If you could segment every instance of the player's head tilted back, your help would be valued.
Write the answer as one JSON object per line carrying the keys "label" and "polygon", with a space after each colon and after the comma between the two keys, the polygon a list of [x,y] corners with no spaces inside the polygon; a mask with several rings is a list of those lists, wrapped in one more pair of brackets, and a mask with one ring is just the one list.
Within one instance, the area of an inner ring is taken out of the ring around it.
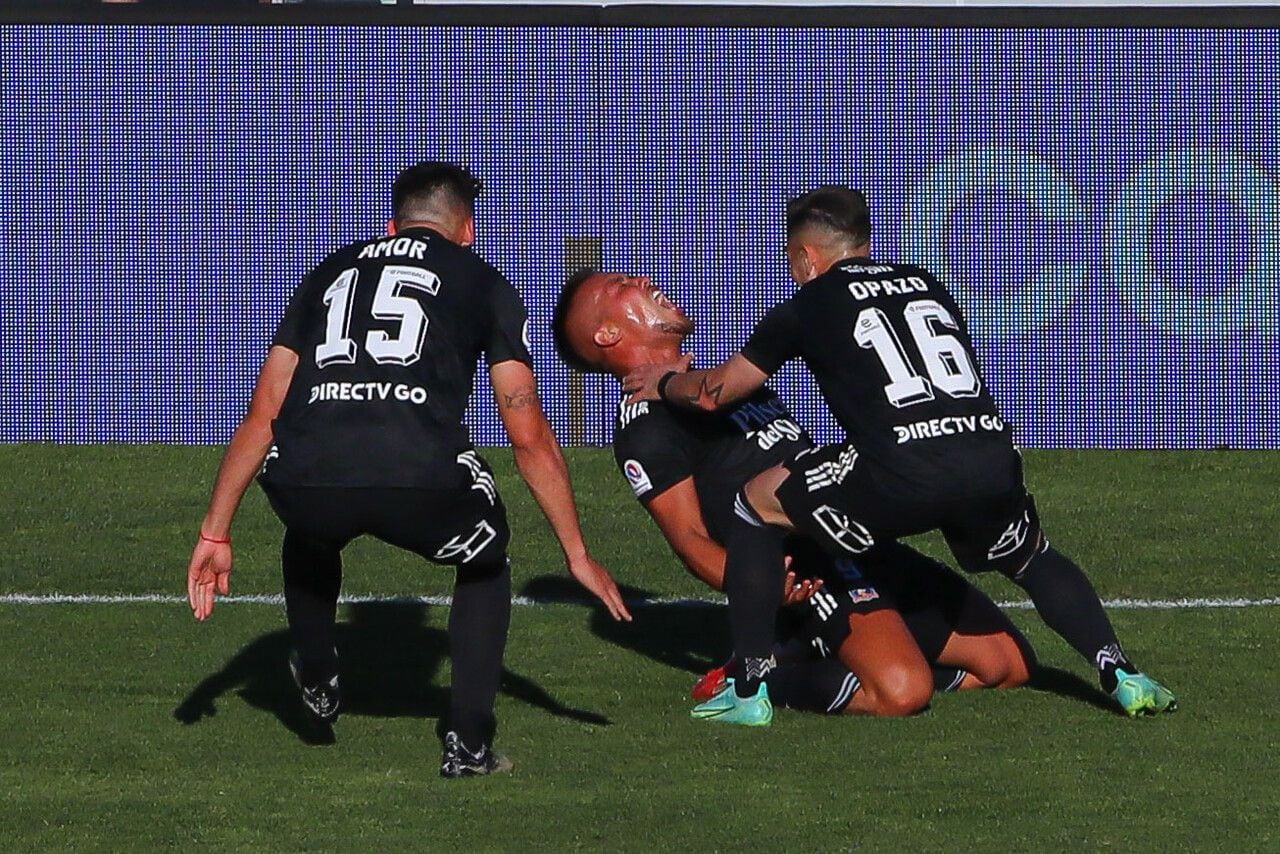
{"label": "player's head tilted back", "polygon": [[483,185],[466,167],[446,162],[430,161],[416,164],[403,170],[395,180],[392,190],[393,217],[389,229],[393,234],[408,228],[425,226],[435,230],[448,239],[463,246],[470,246],[474,241],[474,203],[481,191]]}
{"label": "player's head tilted back", "polygon": [[634,366],[651,361],[660,363],[678,358],[681,343],[694,330],[693,322],[645,276],[585,269],[571,276],[559,296],[552,322],[554,340],[561,358],[572,367],[585,372],[606,372],[622,376]]}
{"label": "player's head tilted back", "polygon": [[789,201],[786,207],[786,252],[792,276],[802,285],[826,272],[837,262],[850,257],[866,257],[870,250],[871,227],[869,209],[864,195],[861,191],[839,186],[822,186]]}

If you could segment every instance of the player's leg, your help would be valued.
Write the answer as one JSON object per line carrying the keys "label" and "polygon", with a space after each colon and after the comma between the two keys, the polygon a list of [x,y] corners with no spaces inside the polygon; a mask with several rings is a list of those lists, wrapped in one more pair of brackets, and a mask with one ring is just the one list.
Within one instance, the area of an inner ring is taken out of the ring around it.
{"label": "player's leg", "polygon": [[460,777],[509,770],[510,762],[490,749],[496,729],[494,708],[501,680],[503,656],[509,627],[511,602],[511,576],[506,551],[510,535],[503,504],[491,490],[396,490],[370,533],[389,543],[414,552],[431,561],[456,567],[455,587],[448,625],[452,670],[452,681],[441,772],[444,777]]}
{"label": "player's leg", "polygon": [[881,716],[904,716],[917,713],[928,707],[933,691],[932,670],[899,613],[889,608],[867,613],[855,613],[848,616],[850,630],[839,650],[839,661],[859,678],[861,689],[854,693],[845,713]]}
{"label": "player's leg", "polygon": [[496,728],[494,708],[500,685],[504,653],[511,613],[511,577],[509,560],[500,552],[495,559],[458,566],[448,626],[449,644],[453,672],[447,730],[457,733],[461,743],[474,752],[492,743]]}
{"label": "player's leg", "polygon": [[336,721],[341,706],[336,638],[336,610],[342,582],[341,551],[356,533],[352,528],[354,513],[335,514],[332,508],[358,505],[357,491],[324,490],[300,487],[292,488],[275,485],[265,489],[271,505],[286,527],[281,554],[286,612],[292,647],[290,667],[307,709],[324,722]]}
{"label": "player's leg", "polygon": [[860,695],[861,681],[837,658],[824,658],[780,665],[770,672],[767,683],[772,702],[789,709],[820,714],[861,714],[852,708],[852,699]]}
{"label": "player's leg", "polygon": [[961,565],[968,571],[996,570],[1007,576],[1027,592],[1043,621],[1096,668],[1101,686],[1131,715],[1176,710],[1176,701],[1172,693],[1137,669],[1125,655],[1097,593],[1080,567],[1050,546],[1042,531],[1032,497],[1021,489],[1011,498],[969,508],[944,534]]}
{"label": "player's leg", "polygon": [[844,713],[884,716],[902,716],[916,713],[927,707],[933,691],[932,668],[897,609],[898,602],[888,589],[864,576],[855,561],[831,559],[809,540],[797,537],[787,544],[793,559],[791,569],[801,577],[820,577],[825,585],[807,600],[786,610],[806,617],[798,629],[799,634],[811,638],[814,648],[837,659],[856,677],[854,690]]}
{"label": "player's leg", "polygon": [[934,670],[934,689],[942,692],[977,688],[1015,687],[1026,683],[1035,664],[1031,646],[1003,612],[986,595],[946,565],[902,543],[889,543],[874,550],[858,563],[867,581],[894,598],[912,635]]}
{"label": "player's leg", "polygon": [[785,536],[790,524],[775,497],[776,487],[788,477],[788,471],[775,467],[758,475],[739,493],[726,550],[726,592],[729,598],[730,626],[740,671],[735,684],[739,698],[754,698],[763,679],[776,664],[771,652],[774,640],[775,615],[781,603],[783,581],[785,573]]}
{"label": "player's leg", "polygon": [[[782,598],[785,569],[785,529],[767,523],[760,517],[762,512],[773,521],[785,522],[785,517],[772,501],[773,485],[787,477],[784,469],[770,469],[760,475],[736,495],[734,516],[727,536],[725,590],[729,599],[730,624],[737,674],[732,685],[694,707],[691,715],[698,719],[753,726],[766,726],[772,721],[772,710],[765,679],[779,665],[773,653],[775,620]],[[751,505],[752,495],[760,504],[758,510]]]}
{"label": "player's leg", "polygon": [[996,605],[976,588],[970,587],[966,593],[959,614],[934,662],[940,673],[951,667],[953,675],[947,687],[951,690],[964,690],[980,688],[1010,688],[1024,686],[1030,679],[1035,660],[1029,643]]}
{"label": "player's leg", "polygon": [[293,529],[286,529],[282,549],[282,562],[286,613],[294,652],[299,663],[303,681],[309,683],[336,675],[338,667],[336,648],[336,610],[342,582],[341,550],[334,545]]}
{"label": "player's leg", "polygon": [[1124,652],[1099,598],[1084,573],[1075,563],[1055,549],[1044,539],[1041,547],[1022,569],[1011,576],[1012,580],[1028,593],[1044,621],[1096,667],[1101,685],[1129,715],[1148,714],[1177,710],[1176,698],[1167,688],[1144,674],[1132,663]]}

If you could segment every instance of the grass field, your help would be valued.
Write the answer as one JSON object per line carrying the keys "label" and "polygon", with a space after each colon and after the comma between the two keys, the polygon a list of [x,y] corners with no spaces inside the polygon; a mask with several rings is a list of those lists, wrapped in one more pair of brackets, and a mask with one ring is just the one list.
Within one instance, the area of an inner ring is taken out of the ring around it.
{"label": "grass field", "polygon": [[[940,696],[927,714],[904,720],[829,719],[783,712],[765,732],[720,728],[688,720],[687,690],[698,672],[727,651],[724,608],[658,604],[636,609],[635,624],[616,627],[583,601],[515,608],[500,715],[499,745],[518,763],[510,776],[455,782],[439,780],[435,719],[446,705],[445,607],[381,602],[347,605],[341,635],[347,708],[334,745],[309,745],[286,668],[281,608],[228,601],[202,626],[177,602],[18,604],[13,594],[182,594],[188,553],[220,451],[193,448],[0,446],[0,562],[0,792],[0,837],[14,850],[70,847],[128,849],[203,844],[273,850],[320,849],[916,850],[1169,849],[1280,850],[1280,611],[1275,606],[1114,610],[1113,619],[1133,658],[1178,692],[1183,709],[1172,717],[1132,721],[1110,712],[1084,664],[1026,610],[1012,611],[1047,665],[1033,689]],[[1262,453],[1037,452],[1028,455],[1028,475],[1054,543],[1080,561],[1107,599],[1266,598],[1280,594],[1275,486],[1280,480],[1280,455]],[[590,543],[634,596],[703,596],[666,549],[602,449],[570,452]],[[541,598],[574,599],[548,532],[514,473],[508,452],[487,452],[512,512],[516,592]],[[450,575],[375,543],[360,542],[346,552],[346,593],[391,596],[448,594]],[[236,594],[278,594],[278,525],[255,488],[237,523]],[[1022,599],[1014,586],[985,577],[980,583],[997,599]]]}

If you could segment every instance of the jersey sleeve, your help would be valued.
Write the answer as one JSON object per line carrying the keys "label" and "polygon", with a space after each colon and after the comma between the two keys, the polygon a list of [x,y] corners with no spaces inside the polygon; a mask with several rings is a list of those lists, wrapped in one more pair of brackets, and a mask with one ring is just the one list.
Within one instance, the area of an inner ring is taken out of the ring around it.
{"label": "jersey sleeve", "polygon": [[491,366],[506,361],[518,361],[532,367],[533,363],[529,350],[528,314],[516,289],[502,275],[497,275],[491,290],[491,325],[484,346],[487,364]]}
{"label": "jersey sleeve", "polygon": [[791,301],[786,301],[775,307],[759,321],[740,354],[767,375],[772,375],[785,363],[800,354],[801,329],[796,310]]}
{"label": "jersey sleeve", "polygon": [[306,337],[316,300],[313,293],[312,282],[314,276],[307,276],[295,290],[289,301],[271,342],[271,346],[281,346],[300,354],[306,345]]}
{"label": "jersey sleeve", "polygon": [[[639,501],[645,506],[673,486],[694,474],[694,457],[684,434],[657,403],[647,402],[634,405],[630,423],[615,431],[614,446],[615,460]],[[646,411],[636,412],[642,406]]]}

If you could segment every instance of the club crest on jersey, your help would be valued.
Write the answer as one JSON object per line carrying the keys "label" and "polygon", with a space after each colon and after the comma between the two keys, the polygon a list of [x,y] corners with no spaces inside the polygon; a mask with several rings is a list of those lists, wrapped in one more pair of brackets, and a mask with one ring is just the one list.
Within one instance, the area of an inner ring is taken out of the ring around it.
{"label": "club crest on jersey", "polygon": [[872,601],[880,598],[879,593],[873,588],[860,588],[849,591],[849,595],[853,603],[857,604]]}
{"label": "club crest on jersey", "polygon": [[874,546],[874,539],[867,528],[831,506],[824,505],[813,511],[812,515],[822,528],[840,547],[853,554],[861,554]]}
{"label": "club crest on jersey", "polygon": [[652,489],[652,483],[647,473],[641,464],[632,458],[624,462],[623,471],[634,493],[638,497]]}

